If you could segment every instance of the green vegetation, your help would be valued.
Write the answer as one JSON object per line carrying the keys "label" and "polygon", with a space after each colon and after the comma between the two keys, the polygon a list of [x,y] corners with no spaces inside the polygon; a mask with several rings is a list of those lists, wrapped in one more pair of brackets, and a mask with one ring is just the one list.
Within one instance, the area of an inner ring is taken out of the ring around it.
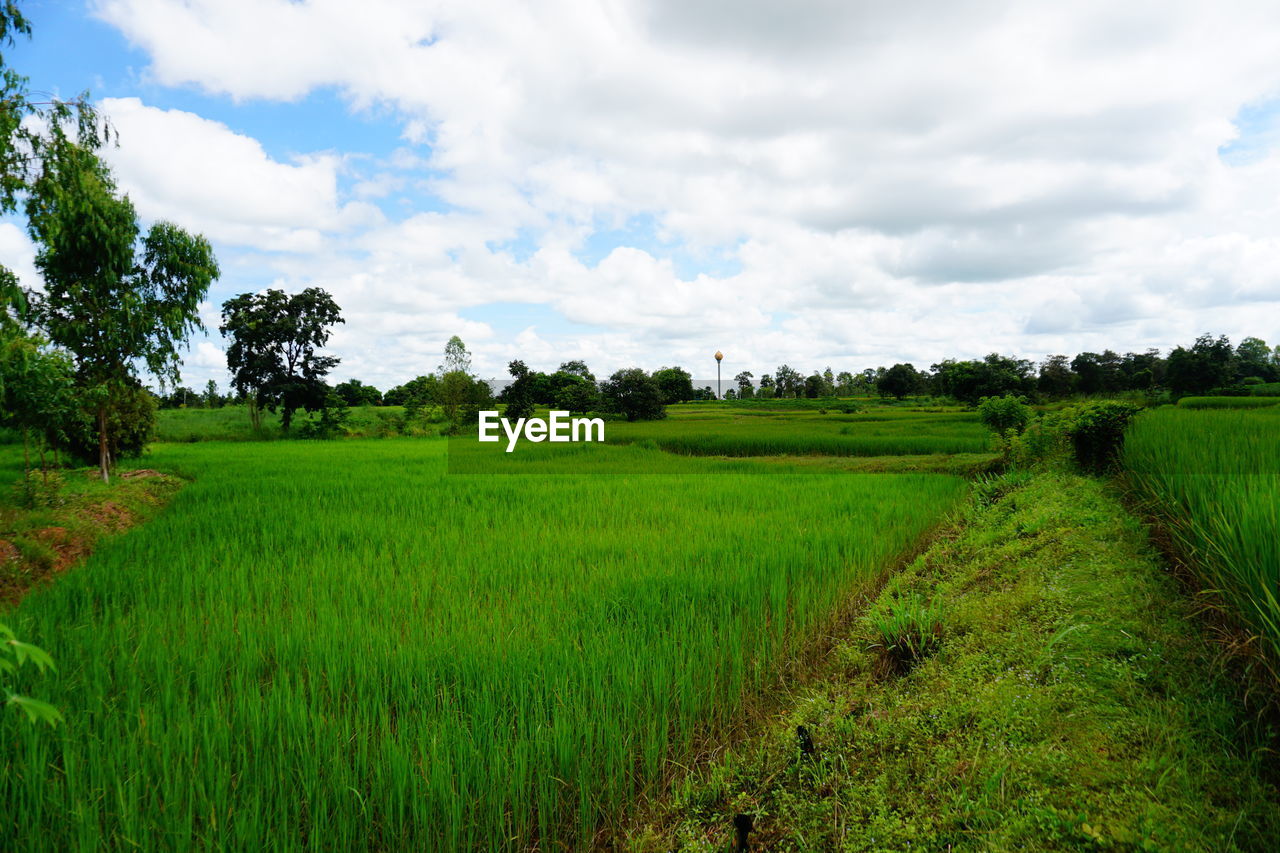
{"label": "green vegetation", "polygon": [[1136,486],[1168,524],[1182,550],[1210,589],[1216,590],[1236,617],[1261,638],[1261,645],[1275,667],[1280,661],[1280,520],[1280,409],[1189,411],[1180,407],[1159,409],[1136,420],[1125,441],[1124,461]]}
{"label": "green vegetation", "polygon": [[[1177,406],[1189,409],[1240,409],[1263,408],[1280,405],[1280,397],[1260,396],[1245,397],[1239,396],[1215,396],[1211,397],[1184,397],[1178,400]],[[1260,388],[1265,386],[1254,386]]]}
{"label": "green vegetation", "polygon": [[543,476],[527,478],[445,476],[443,441],[392,440],[364,442],[203,443],[157,446],[147,464],[193,478],[159,519],[101,547],[86,563],[3,616],[19,635],[51,651],[63,674],[40,682],[41,695],[67,716],[55,735],[15,718],[1,721],[0,801],[7,803],[0,847],[244,847],[270,839],[276,848],[487,849],[589,840],[626,801],[661,781],[670,760],[733,719],[736,709],[806,650],[851,598],[913,544],[966,491],[962,479],[935,474],[894,476],[787,472],[774,466],[763,476],[715,459],[685,459],[638,447],[598,447],[594,458],[642,454],[683,473],[643,477]]}
{"label": "green vegetation", "polygon": [[784,412],[761,407],[768,401],[737,404],[699,404],[668,408],[668,420],[633,423],[609,422],[606,431],[607,441],[625,443],[648,440],[665,451],[687,455],[745,456],[792,455],[874,456],[981,453],[990,449],[991,438],[974,413],[956,409],[923,412],[908,407],[875,409],[849,415],[834,409],[825,414],[804,408]]}
{"label": "green vegetation", "polygon": [[[796,686],[784,712],[754,725],[755,733],[686,775],[625,834],[625,847],[648,850],[725,850],[734,838],[736,816],[750,815],[752,850],[1271,850],[1280,828],[1280,797],[1267,772],[1269,753],[1251,738],[1251,716],[1240,705],[1232,678],[1218,669],[1189,608],[1146,544],[1146,532],[1098,482],[1063,473],[992,482],[935,545],[890,582],[875,604],[841,636],[812,683]],[[885,666],[886,637],[927,637],[909,666]]]}

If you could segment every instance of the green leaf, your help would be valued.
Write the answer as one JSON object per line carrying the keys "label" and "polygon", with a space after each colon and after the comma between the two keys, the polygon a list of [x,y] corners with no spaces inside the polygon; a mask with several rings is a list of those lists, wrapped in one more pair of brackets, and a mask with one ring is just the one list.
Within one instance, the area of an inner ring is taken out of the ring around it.
{"label": "green leaf", "polygon": [[11,694],[6,704],[13,705],[19,708],[26,713],[31,724],[42,720],[52,727],[65,720],[60,712],[53,706],[47,703],[27,697]]}
{"label": "green leaf", "polygon": [[43,672],[47,668],[57,671],[51,656],[39,647],[13,639],[7,642],[13,648],[19,666],[29,659]]}

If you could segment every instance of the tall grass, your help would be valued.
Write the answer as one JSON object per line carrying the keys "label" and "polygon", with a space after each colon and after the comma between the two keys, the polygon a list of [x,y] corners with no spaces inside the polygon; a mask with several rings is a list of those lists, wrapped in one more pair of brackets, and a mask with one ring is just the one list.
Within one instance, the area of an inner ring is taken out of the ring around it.
{"label": "tall grass", "polygon": [[161,445],[144,463],[194,478],[159,519],[109,544],[81,567],[3,615],[5,623],[55,656],[60,672],[30,691],[60,707],[68,722],[53,732],[0,717],[0,849],[211,848],[456,850],[584,846],[621,803],[653,786],[700,732],[727,722],[741,702],[814,636],[847,596],[921,535],[966,489],[959,477],[843,475],[714,473],[720,463],[628,448],[600,448],[685,464],[686,472],[642,477],[446,475],[442,440]]}
{"label": "tall grass", "polygon": [[613,443],[649,440],[666,451],[687,455],[751,456],[780,455],[877,456],[886,455],[980,453],[991,449],[991,438],[974,413],[961,411],[933,413],[888,409],[854,414],[774,413],[728,408],[686,411],[673,410],[673,416],[661,421],[607,424],[606,438]]}
{"label": "tall grass", "polygon": [[1123,460],[1140,490],[1169,509],[1173,529],[1183,549],[1193,558],[1210,587],[1218,590],[1245,625],[1256,631],[1274,661],[1280,662],[1280,409],[1246,410],[1193,410],[1166,407],[1137,418],[1126,435]]}
{"label": "tall grass", "polygon": [[1210,397],[1184,397],[1178,400],[1178,406],[1190,409],[1250,409],[1271,407],[1280,405],[1280,397],[1257,396],[1251,397],[1212,396]]}

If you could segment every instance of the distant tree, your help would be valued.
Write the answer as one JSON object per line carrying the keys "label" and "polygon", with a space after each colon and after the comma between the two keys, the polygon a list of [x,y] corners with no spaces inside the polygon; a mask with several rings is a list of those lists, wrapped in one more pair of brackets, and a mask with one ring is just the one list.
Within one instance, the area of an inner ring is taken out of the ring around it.
{"label": "distant tree", "polygon": [[1119,369],[1121,374],[1120,387],[1125,390],[1145,391],[1164,383],[1166,364],[1158,349],[1150,349],[1143,353],[1127,353],[1121,360]]}
{"label": "distant tree", "polygon": [[742,371],[733,378],[738,388],[737,396],[743,399],[748,399],[754,396],[754,389],[752,381],[753,377],[752,373],[748,371]]}
{"label": "distant tree", "polygon": [[44,292],[32,302],[32,317],[53,344],[68,351],[77,366],[77,384],[97,424],[98,464],[101,478],[107,482],[113,463],[109,426],[114,408],[128,405],[137,381],[135,366],[141,364],[163,384],[179,380],[179,349],[193,330],[200,329],[199,304],[219,272],[211,247],[203,237],[191,235],[171,223],[158,222],[141,238],[136,211],[127,197],[120,196],[107,165],[89,148],[69,139],[57,128],[52,127],[39,172],[29,189],[26,204],[29,234],[37,245],[36,266],[44,280]]}
{"label": "distant tree", "polygon": [[534,405],[532,383],[533,374],[524,362],[520,360],[513,360],[508,364],[509,373],[514,379],[504,390],[503,397],[505,404],[505,417],[512,420],[527,418],[534,413]]}
{"label": "distant tree", "polygon": [[770,392],[770,396],[773,396],[773,390],[775,386],[774,380],[770,374],[762,374],[759,385],[760,390],[768,389]]}
{"label": "distant tree", "polygon": [[1265,341],[1256,337],[1245,337],[1235,350],[1236,362],[1236,379],[1240,380],[1250,377],[1257,377],[1267,382],[1280,380],[1280,372],[1272,359],[1272,351]]}
{"label": "distant tree", "polygon": [[344,322],[338,306],[327,292],[319,288],[309,288],[291,296],[273,288],[260,293],[243,293],[223,303],[221,334],[232,338],[226,354],[228,367],[233,374],[232,387],[250,400],[250,416],[255,430],[260,426],[260,409],[280,410],[282,429],[289,431],[294,413],[301,408],[309,412],[322,411],[326,406],[330,389],[323,379],[340,360],[334,357],[318,355],[316,351],[327,343],[333,324]]}
{"label": "distant tree", "polygon": [[923,383],[923,377],[914,366],[908,363],[898,363],[887,369],[877,384],[877,392],[883,396],[892,396],[899,400],[911,394],[918,393]]}
{"label": "distant tree", "polygon": [[438,394],[439,380],[435,375],[429,374],[420,376],[400,386],[396,386],[388,391],[383,397],[385,405],[394,405],[405,406],[407,417],[415,417],[424,407],[438,402]]}
{"label": "distant tree", "polygon": [[1120,390],[1122,384],[1121,359],[1116,353],[1106,349],[1102,354],[1087,352],[1077,355],[1072,362],[1072,368],[1078,377],[1078,390],[1085,394],[1108,394]]}
{"label": "distant tree", "polygon": [[1032,376],[1033,364],[1029,361],[1017,359],[992,353],[980,361],[957,361],[949,359],[933,366],[934,383],[938,393],[952,397],[967,404],[976,405],[981,398],[986,396],[1023,395],[1034,393],[1036,381]]}
{"label": "distant tree", "polygon": [[738,399],[738,395],[733,388],[730,388],[725,391],[724,399],[729,400],[734,400]]}
{"label": "distant tree", "polygon": [[1040,392],[1050,397],[1063,398],[1072,394],[1078,380],[1066,355],[1053,355],[1046,358],[1040,365],[1037,386]]}
{"label": "distant tree", "polygon": [[804,382],[804,393],[806,398],[814,399],[825,395],[827,385],[822,376],[816,373],[806,378]]}
{"label": "distant tree", "polygon": [[376,387],[363,384],[359,379],[350,379],[334,387],[334,393],[342,400],[344,405],[349,407],[372,406],[382,405],[382,396]]}
{"label": "distant tree", "polygon": [[599,395],[595,382],[577,373],[572,373],[561,370],[552,375],[553,395],[553,404],[557,409],[584,413],[594,410],[598,403]]}
{"label": "distant tree", "polygon": [[1227,336],[1221,336],[1216,339],[1207,334],[1199,337],[1190,349],[1179,346],[1170,353],[1167,362],[1167,379],[1170,390],[1176,395],[1203,394],[1215,389],[1229,385],[1235,374],[1235,353]]}
{"label": "distant tree", "polygon": [[803,387],[803,377],[795,370],[784,363],[776,369],[774,376],[774,384],[776,396],[787,398],[796,397],[801,391]]}
{"label": "distant tree", "polygon": [[836,375],[836,382],[835,393],[839,396],[852,396],[855,392],[855,381],[853,375],[847,371],[842,371]]}
{"label": "distant tree", "polygon": [[559,367],[558,372],[572,374],[587,380],[593,384],[596,382],[596,378],[583,361],[579,360],[572,360],[562,363]]}
{"label": "distant tree", "polygon": [[450,433],[456,433],[464,423],[474,422],[480,410],[492,402],[492,393],[487,383],[471,375],[471,355],[460,338],[455,335],[446,344],[443,362],[438,369],[440,375],[437,396],[449,425]]}
{"label": "distant tree", "polygon": [[695,398],[695,390],[689,373],[680,367],[665,367],[653,372],[652,377],[662,393],[663,403],[666,405],[688,401]]}
{"label": "distant tree", "polygon": [[206,382],[205,390],[202,396],[204,404],[207,408],[220,408],[223,404],[223,399],[220,394],[216,382],[211,379]]}
{"label": "distant tree", "polygon": [[606,411],[622,414],[630,421],[662,419],[666,416],[662,392],[651,376],[638,367],[617,371],[601,384],[601,399]]}

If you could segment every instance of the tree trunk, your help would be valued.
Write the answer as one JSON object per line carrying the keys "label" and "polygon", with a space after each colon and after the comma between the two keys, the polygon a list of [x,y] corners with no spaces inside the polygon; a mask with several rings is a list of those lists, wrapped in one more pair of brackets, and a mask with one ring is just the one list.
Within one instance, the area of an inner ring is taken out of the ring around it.
{"label": "tree trunk", "polygon": [[248,397],[248,403],[252,429],[256,432],[260,429],[260,411],[256,393]]}
{"label": "tree trunk", "polygon": [[105,483],[109,482],[109,456],[107,438],[107,413],[105,405],[99,407],[98,412],[99,454],[99,463],[101,479]]}

